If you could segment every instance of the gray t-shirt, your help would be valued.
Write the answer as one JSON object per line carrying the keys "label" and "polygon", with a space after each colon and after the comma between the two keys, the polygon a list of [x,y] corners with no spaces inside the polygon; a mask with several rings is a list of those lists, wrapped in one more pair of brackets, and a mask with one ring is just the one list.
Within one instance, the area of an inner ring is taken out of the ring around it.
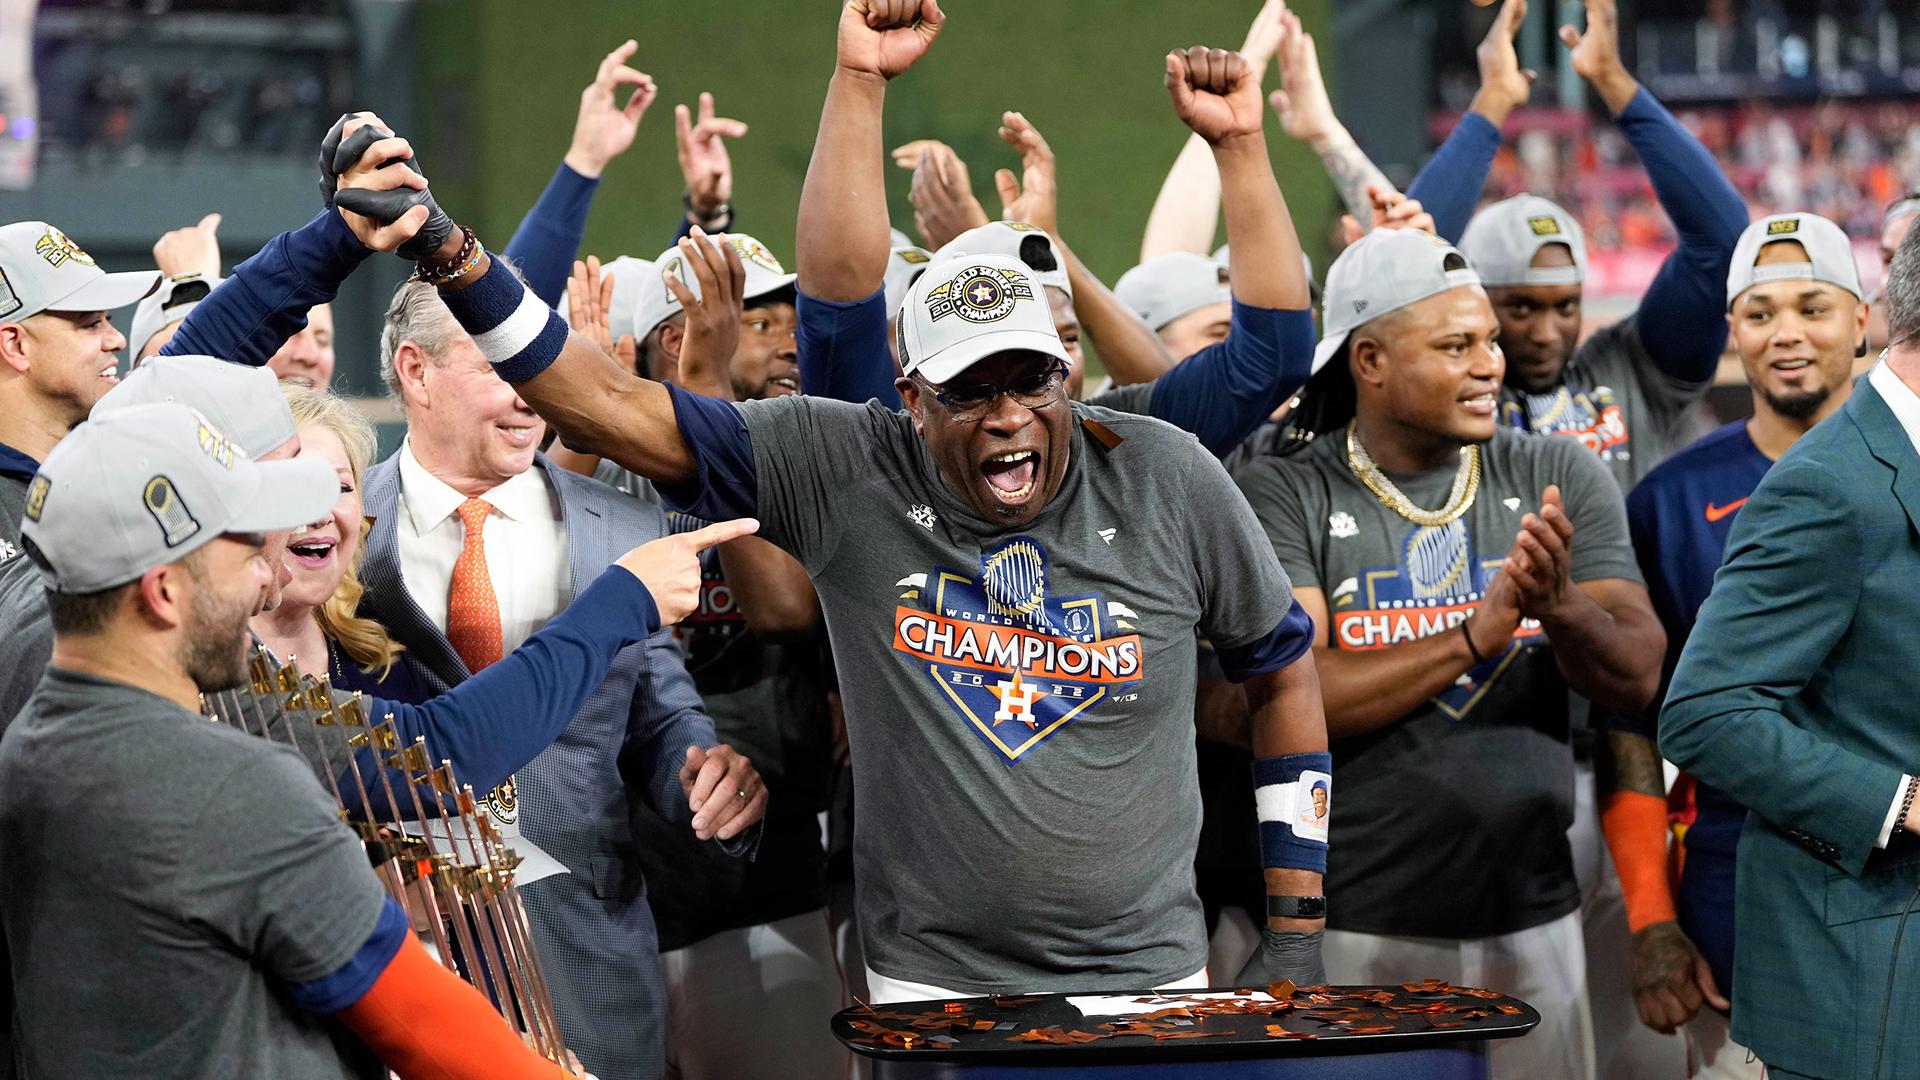
{"label": "gray t-shirt", "polygon": [[[883,975],[973,992],[1140,988],[1188,975],[1205,965],[1206,935],[1191,868],[1199,821],[1192,720],[1196,631],[1225,647],[1240,647],[1270,634],[1291,607],[1291,587],[1223,468],[1190,436],[1156,420],[1074,404],[1068,468],[1057,496],[1034,520],[1016,529],[980,518],[943,483],[906,413],[799,397],[738,405],[750,437],[762,535],[793,553],[813,575],[828,626],[845,705],[859,810],[854,845],[861,933],[869,965]],[[1121,440],[1110,448],[1081,421]]]}
{"label": "gray t-shirt", "polygon": [[378,1061],[338,1021],[302,1012],[290,1002],[284,987],[329,976],[343,967],[370,937],[386,899],[362,849],[300,755],[283,746],[216,724],[128,684],[51,668],[25,710],[0,741],[0,913],[12,954],[22,1058],[28,1076],[274,1078],[384,1077]]}
{"label": "gray t-shirt", "polygon": [[1636,314],[1599,329],[1575,351],[1565,367],[1562,385],[1546,395],[1528,395],[1503,386],[1501,412],[1502,423],[1531,432],[1575,438],[1608,467],[1623,494],[1675,450],[1692,441],[1688,410],[1711,388],[1711,382],[1683,382],[1664,373],[1640,340]]}
{"label": "gray t-shirt", "polygon": [[[1573,818],[1573,760],[1568,742],[1567,689],[1539,624],[1527,621],[1508,648],[1402,719],[1366,735],[1337,740],[1332,745],[1339,808],[1333,819],[1327,877],[1331,927],[1358,932],[1462,939],[1502,934],[1542,924],[1573,909],[1578,899],[1566,830]],[[1253,462],[1238,477],[1290,579],[1325,593],[1334,649],[1371,650],[1454,630],[1471,612],[1510,548],[1524,514],[1538,510],[1544,487],[1557,483],[1574,528],[1572,579],[1641,579],[1629,542],[1622,496],[1595,458],[1569,440],[1544,439],[1501,428],[1483,450],[1481,485],[1469,511],[1448,526],[1419,527],[1383,505],[1348,468],[1345,430],[1331,432],[1296,454]],[[1456,472],[1452,466],[1419,475],[1386,474],[1416,505],[1428,509],[1444,506]]]}

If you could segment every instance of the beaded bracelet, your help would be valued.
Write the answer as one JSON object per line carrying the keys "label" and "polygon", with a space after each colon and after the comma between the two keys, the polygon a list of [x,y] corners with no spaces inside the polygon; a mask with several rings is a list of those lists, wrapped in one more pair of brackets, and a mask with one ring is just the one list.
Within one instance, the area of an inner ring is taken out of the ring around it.
{"label": "beaded bracelet", "polygon": [[484,251],[471,227],[461,226],[464,241],[454,257],[442,263],[420,263],[416,265],[415,279],[435,285],[448,284],[473,271],[477,266]]}
{"label": "beaded bracelet", "polygon": [[1911,812],[1916,800],[1916,794],[1920,792],[1920,778],[1910,778],[1907,784],[1907,789],[1895,821],[1894,834],[1905,830],[1905,823]]}

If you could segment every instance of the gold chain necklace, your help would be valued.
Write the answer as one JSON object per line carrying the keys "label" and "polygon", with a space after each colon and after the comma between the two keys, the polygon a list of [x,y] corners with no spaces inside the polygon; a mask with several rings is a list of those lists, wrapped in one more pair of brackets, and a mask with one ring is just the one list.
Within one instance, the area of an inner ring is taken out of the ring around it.
{"label": "gold chain necklace", "polygon": [[1442,526],[1459,518],[1472,506],[1479,485],[1480,469],[1479,445],[1461,448],[1461,463],[1457,471],[1447,503],[1439,510],[1425,510],[1417,506],[1386,477],[1357,438],[1356,424],[1350,424],[1346,432],[1347,462],[1350,469],[1383,505],[1415,524],[1430,527]]}

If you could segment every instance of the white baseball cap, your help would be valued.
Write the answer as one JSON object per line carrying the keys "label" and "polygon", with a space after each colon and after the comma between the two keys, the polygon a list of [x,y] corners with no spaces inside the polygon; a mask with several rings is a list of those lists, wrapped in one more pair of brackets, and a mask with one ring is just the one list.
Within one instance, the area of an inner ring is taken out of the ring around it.
{"label": "white baseball cap", "polygon": [[141,351],[150,340],[168,326],[183,319],[220,283],[221,279],[196,272],[162,279],[157,289],[138,301],[127,338],[130,357],[137,366]]}
{"label": "white baseball cap", "polygon": [[1337,353],[1353,330],[1386,314],[1457,287],[1481,284],[1481,279],[1462,254],[1443,239],[1421,230],[1374,229],[1342,252],[1327,272],[1323,313],[1323,337],[1315,351],[1311,369],[1315,374]]}
{"label": "white baseball cap", "polygon": [[[644,333],[636,327],[642,293],[654,279],[655,267],[651,261],[631,256],[622,255],[602,264],[602,275],[612,275],[614,281],[608,317],[609,329],[615,341],[625,334],[640,338]],[[557,310],[563,319],[569,317],[570,288],[563,290]]]}
{"label": "white baseball cap", "polygon": [[261,458],[285,445],[298,431],[275,374],[268,368],[234,364],[205,355],[154,356],[131,372],[95,404],[90,415],[97,418],[122,409],[161,403],[181,404],[201,414],[218,430],[229,434],[250,457]]}
{"label": "white baseball cap", "polygon": [[[1458,246],[1487,286],[1537,285],[1576,285],[1586,281],[1588,261],[1583,229],[1564,208],[1542,197],[1522,194],[1490,205],[1471,218]],[[1563,244],[1570,249],[1573,266],[1535,267],[1530,264],[1539,249],[1550,244]]]}
{"label": "white baseball cap", "polygon": [[46,311],[63,312],[111,311],[133,304],[154,289],[162,276],[158,270],[108,274],[99,268],[92,256],[71,241],[64,233],[43,221],[22,221],[0,226],[0,321],[16,322]]}
{"label": "white baseball cap", "polygon": [[1019,259],[1007,256],[968,256],[932,264],[910,288],[897,323],[897,346],[903,373],[941,385],[983,358],[1002,352],[1038,353],[1071,364],[1055,328],[1049,305],[1033,272]]}
{"label": "white baseball cap", "polygon": [[296,528],[324,517],[339,497],[339,483],[332,467],[317,457],[257,463],[195,410],[176,404],[147,404],[118,410],[80,425],[56,445],[28,488],[21,533],[40,552],[42,577],[47,587],[59,593],[87,594],[131,582],[152,567],[175,562],[226,533],[268,532]]}
{"label": "white baseball cap", "polygon": [[[1741,293],[1756,285],[1781,280],[1810,280],[1831,283],[1861,298],[1864,294],[1848,237],[1838,225],[1822,216],[1799,212],[1777,214],[1752,222],[1740,235],[1732,254],[1727,283],[1727,302],[1729,311]],[[1766,244],[1785,241],[1797,242],[1808,254],[1810,262],[1755,264]]]}
{"label": "white baseball cap", "polygon": [[[1045,230],[1024,222],[995,221],[961,233],[933,254],[933,260],[939,261],[971,255],[1003,255],[1019,259],[1028,266],[1034,278],[1042,285],[1060,288],[1071,298],[1072,290],[1065,263],[1051,237]],[[1034,252],[1035,247],[1044,247],[1045,257],[1030,261],[1023,252]],[[1034,260],[1052,262],[1052,269],[1042,269],[1033,265]]]}
{"label": "white baseball cap", "polygon": [[1232,295],[1227,266],[1220,262],[1192,252],[1176,251],[1154,256],[1123,274],[1112,290],[1118,299],[1141,317],[1151,329],[1158,330],[1174,320],[1193,311],[1230,300]]}
{"label": "white baseball cap", "polygon": [[[654,262],[654,269],[639,297],[634,332],[637,338],[649,333],[682,308],[679,301],[665,283],[665,275],[670,271],[697,300],[701,295],[695,274],[685,266],[685,259],[676,245],[664,251]],[[743,233],[724,233],[724,241],[732,246],[741,259],[745,273],[741,299],[749,302],[764,296],[793,288],[797,276],[789,273],[767,247],[751,236]],[[722,241],[722,235],[710,235],[707,239],[717,247]]]}
{"label": "white baseball cap", "polygon": [[910,244],[893,247],[890,252],[884,279],[884,296],[887,315],[890,321],[897,315],[905,301],[908,290],[916,279],[934,260],[931,252]]}

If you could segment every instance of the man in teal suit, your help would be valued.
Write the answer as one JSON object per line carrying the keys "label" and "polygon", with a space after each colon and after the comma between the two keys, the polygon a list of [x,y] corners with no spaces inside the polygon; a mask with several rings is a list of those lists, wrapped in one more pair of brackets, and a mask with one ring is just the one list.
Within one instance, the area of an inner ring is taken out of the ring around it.
{"label": "man in teal suit", "polygon": [[1920,1076],[1920,920],[1908,919],[1920,902],[1920,815],[1914,797],[1920,751],[1920,445],[1920,229],[1894,259],[1885,293],[1891,346],[1838,413],[1802,436],[1774,465],[1741,511],[1729,539],[1726,558],[1679,662],[1660,721],[1660,744],[1667,758],[1751,809],[1737,851],[1733,1038],[1753,1048],[1774,1076],[1861,1080]]}

